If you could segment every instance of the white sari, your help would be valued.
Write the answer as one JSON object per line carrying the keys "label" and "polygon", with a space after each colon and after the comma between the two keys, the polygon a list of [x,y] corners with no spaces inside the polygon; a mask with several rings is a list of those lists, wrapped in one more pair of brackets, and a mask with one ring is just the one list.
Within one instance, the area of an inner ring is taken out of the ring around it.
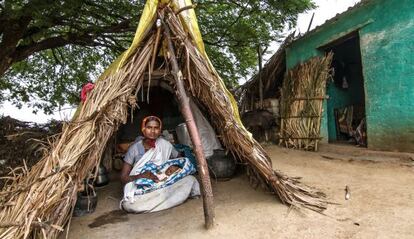
{"label": "white sari", "polygon": [[[146,213],[158,211],[170,208],[178,205],[184,202],[188,197],[192,197],[200,195],[200,190],[198,182],[193,176],[189,175],[169,186],[157,189],[154,191],[140,195],[136,195],[137,188],[135,184],[135,180],[126,184],[124,188],[124,195],[120,207],[126,211],[137,213]],[[131,176],[139,174],[144,166],[149,162],[150,162],[158,166],[165,164],[170,157],[173,146],[166,140],[162,138],[158,138],[156,142],[156,147],[147,151],[137,163],[133,167],[130,173]]]}

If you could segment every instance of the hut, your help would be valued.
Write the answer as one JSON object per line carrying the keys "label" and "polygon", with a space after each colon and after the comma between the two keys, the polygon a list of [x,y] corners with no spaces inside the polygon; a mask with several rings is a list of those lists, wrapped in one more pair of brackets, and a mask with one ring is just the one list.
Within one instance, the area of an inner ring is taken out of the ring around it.
{"label": "hut", "polygon": [[293,33],[286,38],[277,51],[267,62],[262,69],[245,83],[236,89],[235,93],[244,125],[251,131],[256,140],[260,142],[276,142],[278,139],[277,135],[280,130],[280,92],[285,74],[286,68],[286,56],[285,54],[286,46],[295,38]]}
{"label": "hut", "polygon": [[322,103],[326,96],[325,93],[326,83],[331,77],[330,62],[331,64],[332,54],[313,58],[307,62],[296,66],[288,71],[286,69],[286,50],[289,45],[294,39],[294,33],[287,37],[277,52],[273,55],[265,66],[247,82],[236,90],[236,94],[241,112],[243,122],[248,129],[251,130],[256,140],[272,142],[282,144],[290,148],[296,148],[308,150],[317,150],[320,139],[320,126],[322,117]]}
{"label": "hut", "polygon": [[[198,172],[200,177],[206,222],[207,227],[213,226],[214,212],[211,188],[200,141],[189,105],[190,97],[205,113],[224,147],[235,155],[248,169],[249,175],[266,188],[280,198],[282,202],[297,208],[304,207],[321,212],[327,207],[326,195],[301,183],[298,178],[291,178],[272,168],[271,162],[266,152],[252,137],[240,122],[236,103],[208,59],[201,36],[191,1],[167,0],[147,0],[134,39],[129,49],[116,59],[97,81],[93,90],[88,93],[85,102],[79,106],[79,110],[72,122],[65,126],[61,135],[53,141],[49,151],[42,160],[30,169],[25,169],[20,174],[15,171],[0,193],[0,223],[0,238],[56,238],[68,223],[76,201],[77,194],[83,181],[96,177],[101,159],[108,141],[118,131],[119,126],[126,123],[130,110],[140,110],[137,104],[139,95],[146,91],[146,97],[151,97],[147,90],[153,87],[160,87],[152,93],[173,96],[180,105],[180,111],[189,129],[198,163]],[[171,116],[170,125],[180,118],[177,114]]]}

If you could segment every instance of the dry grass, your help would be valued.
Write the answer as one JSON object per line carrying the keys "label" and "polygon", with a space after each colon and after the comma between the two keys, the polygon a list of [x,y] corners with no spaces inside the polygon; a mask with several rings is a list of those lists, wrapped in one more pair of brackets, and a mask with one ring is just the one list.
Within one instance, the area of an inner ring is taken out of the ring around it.
{"label": "dry grass", "polygon": [[99,165],[100,157],[108,140],[113,134],[120,123],[124,123],[127,119],[128,101],[133,92],[142,85],[143,74],[147,67],[151,54],[151,47],[155,41],[152,35],[137,52],[117,73],[98,82],[83,106],[76,120],[65,126],[62,134],[56,142],[54,142],[48,155],[28,171],[11,179],[0,193],[0,222],[0,238],[6,239],[25,238],[56,238],[70,218],[72,209],[76,200],[78,189],[85,178],[91,177],[91,173]]}
{"label": "dry grass", "polygon": [[233,116],[235,112],[231,106],[231,101],[217,73],[209,66],[208,62],[198,51],[196,47],[188,37],[178,20],[175,16],[170,14],[167,23],[174,35],[178,37],[176,44],[177,47],[185,48],[180,52],[188,52],[181,57],[182,65],[187,67],[183,70],[187,80],[187,85],[199,103],[207,109],[217,132],[221,137],[222,141],[227,149],[228,149],[250,168],[250,176],[255,177],[258,183],[263,183],[265,187],[277,194],[283,203],[296,207],[305,207],[320,212],[326,209],[327,204],[326,199],[324,194],[315,189],[302,184],[297,178],[291,178],[278,171],[273,170],[270,159],[260,144],[253,139],[248,132]]}

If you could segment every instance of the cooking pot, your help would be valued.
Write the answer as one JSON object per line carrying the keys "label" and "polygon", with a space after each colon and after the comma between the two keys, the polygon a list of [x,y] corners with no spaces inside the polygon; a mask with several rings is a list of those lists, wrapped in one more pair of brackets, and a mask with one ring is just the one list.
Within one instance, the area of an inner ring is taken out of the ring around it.
{"label": "cooking pot", "polygon": [[97,176],[95,180],[95,186],[98,187],[104,186],[108,184],[109,182],[109,178],[108,173],[105,167],[101,164],[100,164],[98,168],[98,171]]}
{"label": "cooking pot", "polygon": [[189,134],[187,127],[185,123],[181,123],[176,127],[176,131],[178,142],[181,144],[187,145],[191,147],[192,146],[192,142],[190,137]]}
{"label": "cooking pot", "polygon": [[73,211],[73,215],[74,217],[78,217],[94,212],[96,208],[97,204],[97,197],[96,193],[91,190],[88,193],[84,192],[79,192],[77,196],[77,200]]}
{"label": "cooking pot", "polygon": [[236,164],[234,159],[229,155],[231,154],[226,154],[224,150],[214,150],[214,154],[211,156],[207,158],[207,163],[211,174],[213,178],[222,179],[229,179],[234,175],[236,168]]}

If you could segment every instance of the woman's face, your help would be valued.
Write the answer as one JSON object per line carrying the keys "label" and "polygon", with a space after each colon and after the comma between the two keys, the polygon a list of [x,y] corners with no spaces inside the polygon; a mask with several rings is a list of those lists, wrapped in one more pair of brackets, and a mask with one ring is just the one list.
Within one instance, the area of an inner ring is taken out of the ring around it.
{"label": "woman's face", "polygon": [[156,139],[160,136],[161,132],[160,126],[159,122],[155,120],[152,120],[147,122],[143,130],[143,134],[145,138],[152,139]]}

